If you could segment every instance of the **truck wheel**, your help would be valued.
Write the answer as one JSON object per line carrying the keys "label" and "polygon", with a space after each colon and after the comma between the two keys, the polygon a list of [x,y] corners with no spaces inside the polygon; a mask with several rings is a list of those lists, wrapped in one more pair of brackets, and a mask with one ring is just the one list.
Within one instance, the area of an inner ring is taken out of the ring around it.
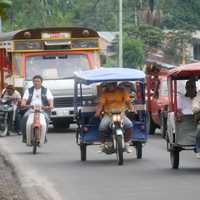
{"label": "truck wheel", "polygon": [[52,120],[53,127],[56,129],[67,128],[69,128],[70,124],[66,119],[54,119],[56,120]]}
{"label": "truck wheel", "polygon": [[151,113],[148,112],[147,114],[146,123],[147,129],[147,133],[150,133],[148,134],[153,135],[155,132],[156,127],[157,127],[153,120],[151,116]]}

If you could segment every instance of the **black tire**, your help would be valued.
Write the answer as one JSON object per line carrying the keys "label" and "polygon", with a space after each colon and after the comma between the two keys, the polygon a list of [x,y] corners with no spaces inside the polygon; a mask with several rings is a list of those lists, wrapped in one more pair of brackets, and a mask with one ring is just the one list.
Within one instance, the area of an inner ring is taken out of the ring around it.
{"label": "black tire", "polygon": [[141,142],[137,142],[136,145],[136,153],[137,159],[141,159],[142,157],[142,149],[143,151],[142,143]]}
{"label": "black tire", "polygon": [[166,139],[164,138],[166,138],[167,128],[167,118],[162,115],[164,114],[161,114],[160,119],[161,124],[160,122],[161,126],[160,124],[160,130],[162,138]]}
{"label": "black tire", "polygon": [[8,126],[8,120],[7,122],[8,113],[5,113],[4,119],[2,119],[2,121],[0,123],[0,137],[4,137],[9,135]]}
{"label": "black tire", "polygon": [[39,128],[35,128],[33,131],[32,146],[33,144],[33,154],[36,154],[37,153],[38,139],[39,132]]}
{"label": "black tire", "polygon": [[75,135],[76,139],[76,143],[79,144],[80,144],[80,128],[77,128],[76,131],[76,137]]}
{"label": "black tire", "polygon": [[175,149],[173,150],[171,150],[170,153],[170,157],[171,165],[172,169],[178,169],[179,167],[179,151]]}
{"label": "black tire", "polygon": [[56,129],[69,128],[70,124],[66,119],[56,119],[52,120],[52,122],[54,129]]}
{"label": "black tire", "polygon": [[87,155],[87,145],[83,143],[80,143],[80,149],[81,157],[81,161],[86,161]]}
{"label": "black tire", "polygon": [[153,120],[151,116],[151,112],[150,114],[148,111],[146,121],[147,132],[151,135],[155,134],[155,131],[157,127]]}
{"label": "black tire", "polygon": [[121,135],[117,135],[116,138],[116,152],[118,165],[123,165],[123,147],[122,142],[123,144],[122,137]]}

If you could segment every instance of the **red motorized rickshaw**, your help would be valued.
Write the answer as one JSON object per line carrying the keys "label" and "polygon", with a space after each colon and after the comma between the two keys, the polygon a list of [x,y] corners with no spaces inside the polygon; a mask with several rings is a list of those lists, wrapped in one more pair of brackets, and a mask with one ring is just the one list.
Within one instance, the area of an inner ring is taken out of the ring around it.
{"label": "red motorized rickshaw", "polygon": [[168,99],[167,80],[167,76],[168,72],[173,66],[168,64],[160,63],[156,63],[150,61],[146,63],[146,83],[147,89],[146,93],[147,99],[146,98],[147,106],[147,129],[149,130],[149,134],[154,134],[156,128],[160,128],[162,136],[165,137],[166,133],[166,112],[169,100]]}
{"label": "red motorized rickshaw", "polygon": [[[177,169],[179,166],[179,155],[182,150],[191,150],[196,151],[196,129],[197,123],[194,118],[192,110],[192,105],[187,104],[183,109],[185,109],[185,112],[182,111],[182,114],[180,118],[178,106],[181,99],[179,98],[182,93],[185,97],[185,90],[184,86],[187,80],[194,79],[198,90],[200,75],[200,63],[191,64],[186,65],[170,70],[168,77],[169,104],[167,118],[167,133],[166,137],[167,145],[167,149],[170,153],[171,164],[172,168]],[[194,102],[192,98],[191,103]]]}

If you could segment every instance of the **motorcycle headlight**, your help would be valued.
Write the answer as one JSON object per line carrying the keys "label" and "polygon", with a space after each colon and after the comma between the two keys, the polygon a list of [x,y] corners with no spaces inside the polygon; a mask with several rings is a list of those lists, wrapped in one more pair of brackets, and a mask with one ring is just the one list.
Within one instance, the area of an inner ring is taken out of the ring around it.
{"label": "motorcycle headlight", "polygon": [[121,115],[117,114],[113,115],[112,116],[112,121],[115,122],[120,122],[122,120]]}

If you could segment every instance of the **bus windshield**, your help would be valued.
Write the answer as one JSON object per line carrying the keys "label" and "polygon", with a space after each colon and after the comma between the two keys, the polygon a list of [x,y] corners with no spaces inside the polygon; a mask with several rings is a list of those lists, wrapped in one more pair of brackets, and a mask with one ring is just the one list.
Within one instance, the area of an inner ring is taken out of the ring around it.
{"label": "bus windshield", "polygon": [[82,54],[62,54],[58,55],[49,55],[37,56],[27,57],[26,62],[26,80],[30,80],[36,75],[41,75],[45,80],[68,79],[73,78],[73,75],[74,71],[84,70],[88,70],[89,68],[89,62],[86,55]]}

